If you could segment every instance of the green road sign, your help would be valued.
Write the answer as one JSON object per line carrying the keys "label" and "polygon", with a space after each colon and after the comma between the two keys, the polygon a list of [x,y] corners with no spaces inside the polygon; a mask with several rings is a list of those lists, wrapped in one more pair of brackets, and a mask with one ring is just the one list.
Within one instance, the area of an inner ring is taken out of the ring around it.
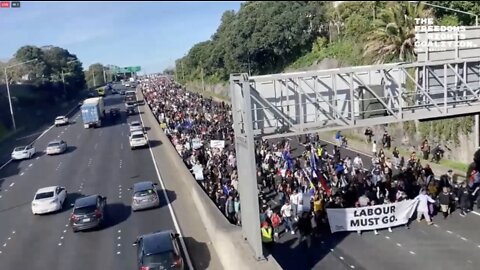
{"label": "green road sign", "polygon": [[139,66],[133,66],[131,67],[127,67],[119,68],[121,67],[116,67],[113,69],[111,70],[115,73],[128,73],[137,72],[141,71],[141,67]]}

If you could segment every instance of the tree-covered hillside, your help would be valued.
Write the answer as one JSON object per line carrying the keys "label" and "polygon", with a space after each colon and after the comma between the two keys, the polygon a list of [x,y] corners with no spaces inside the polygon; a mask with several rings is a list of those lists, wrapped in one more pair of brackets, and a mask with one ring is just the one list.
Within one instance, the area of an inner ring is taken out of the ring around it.
{"label": "tree-covered hillside", "polygon": [[[475,25],[475,17],[469,15],[430,6],[422,2],[412,3],[405,1],[344,1],[335,7],[334,2],[320,1],[269,2],[263,1],[257,2],[249,1],[243,4],[238,12],[226,11],[223,15],[218,29],[209,40],[194,45],[185,57],[177,60],[175,70],[177,78],[183,83],[200,80],[203,73],[206,83],[226,82],[231,73],[247,72],[253,75],[259,75],[306,68],[319,63],[326,59],[335,59],[339,66],[363,65],[401,61],[415,61],[414,47],[415,35],[415,18],[426,17],[434,17],[437,25]],[[472,117],[426,122],[416,127],[413,123],[405,123],[405,130],[411,133],[419,132],[423,137],[434,137],[458,142],[458,134],[471,132]],[[480,2],[468,1],[426,1],[426,3],[478,14],[480,13]]]}

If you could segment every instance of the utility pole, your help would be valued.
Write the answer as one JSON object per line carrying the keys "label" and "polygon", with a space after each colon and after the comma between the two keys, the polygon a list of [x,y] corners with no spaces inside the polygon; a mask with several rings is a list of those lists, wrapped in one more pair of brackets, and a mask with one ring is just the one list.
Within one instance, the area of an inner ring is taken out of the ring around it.
{"label": "utility pole", "polygon": [[104,82],[105,84],[107,81],[105,68],[103,68],[103,72]]}
{"label": "utility pole", "polygon": [[95,89],[96,86],[95,73],[94,69],[92,69],[93,73],[93,85]]}

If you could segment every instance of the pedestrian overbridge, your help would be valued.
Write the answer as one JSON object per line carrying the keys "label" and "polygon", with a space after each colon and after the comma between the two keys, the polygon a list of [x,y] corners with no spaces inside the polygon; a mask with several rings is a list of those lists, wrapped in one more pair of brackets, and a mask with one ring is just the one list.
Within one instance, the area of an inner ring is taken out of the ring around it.
{"label": "pedestrian overbridge", "polygon": [[235,124],[245,125],[242,119],[250,119],[255,137],[269,138],[282,137],[324,131],[339,130],[414,120],[456,116],[480,112],[480,58],[466,59],[406,64],[398,63],[279,74],[249,77],[245,74],[236,74],[231,76],[232,101],[240,118]]}

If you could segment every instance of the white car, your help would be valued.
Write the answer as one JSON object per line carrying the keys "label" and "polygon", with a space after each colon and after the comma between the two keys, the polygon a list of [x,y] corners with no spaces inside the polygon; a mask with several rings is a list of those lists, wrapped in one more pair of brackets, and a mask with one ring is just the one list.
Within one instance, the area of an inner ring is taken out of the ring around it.
{"label": "white car", "polygon": [[34,147],[30,146],[21,146],[14,148],[14,149],[11,155],[11,159],[14,160],[30,159],[35,153],[36,152]]}
{"label": "white car", "polygon": [[130,87],[130,83],[125,83],[126,88],[127,87]]}
{"label": "white car", "polygon": [[131,133],[129,138],[130,146],[132,150],[138,147],[143,147],[148,145],[148,141],[145,135],[142,131],[135,131]]}
{"label": "white car", "polygon": [[57,211],[62,209],[65,201],[67,197],[67,192],[65,187],[55,186],[48,187],[42,188],[36,192],[33,200],[31,206],[32,212],[34,215],[39,214],[43,214]]}
{"label": "white car", "polygon": [[56,116],[55,123],[54,121],[55,126],[68,125],[69,121],[67,117],[65,116],[58,116],[57,118]]}
{"label": "white car", "polygon": [[141,123],[139,122],[141,121],[133,121],[129,123],[129,127],[130,133],[132,133],[136,131],[140,131],[143,132],[143,128]]}

